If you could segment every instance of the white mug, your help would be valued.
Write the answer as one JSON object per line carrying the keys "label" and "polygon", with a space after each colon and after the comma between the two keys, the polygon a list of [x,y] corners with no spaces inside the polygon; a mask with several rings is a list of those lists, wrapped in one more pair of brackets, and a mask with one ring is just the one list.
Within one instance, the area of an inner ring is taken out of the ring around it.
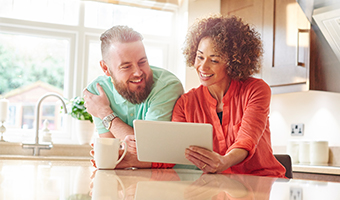
{"label": "white mug", "polygon": [[[127,151],[127,146],[126,142],[115,138],[95,138],[94,147],[94,158],[96,165],[98,169],[114,169],[118,163],[120,163],[123,159]],[[119,151],[122,143],[124,143],[124,151],[121,157],[118,159],[119,155]]]}

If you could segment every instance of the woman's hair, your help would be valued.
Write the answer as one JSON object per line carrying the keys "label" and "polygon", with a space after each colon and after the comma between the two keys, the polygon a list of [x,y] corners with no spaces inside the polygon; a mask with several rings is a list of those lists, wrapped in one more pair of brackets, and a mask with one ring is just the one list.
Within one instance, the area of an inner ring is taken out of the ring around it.
{"label": "woman's hair", "polygon": [[123,43],[141,41],[143,40],[143,36],[139,33],[128,26],[118,25],[107,30],[102,34],[100,38],[101,42],[101,50],[103,58],[104,58],[108,48],[109,48],[112,43],[118,42]]}
{"label": "woman's hair", "polygon": [[210,37],[214,44],[214,49],[226,63],[226,69],[230,78],[237,80],[243,80],[256,73],[258,73],[261,66],[261,60],[263,52],[261,39],[260,38],[260,34],[248,25],[242,22],[242,19],[235,16],[210,15],[210,16],[199,19],[191,26],[187,34],[184,46],[183,53],[185,57],[187,66],[194,66],[198,45],[202,38],[206,37]]}

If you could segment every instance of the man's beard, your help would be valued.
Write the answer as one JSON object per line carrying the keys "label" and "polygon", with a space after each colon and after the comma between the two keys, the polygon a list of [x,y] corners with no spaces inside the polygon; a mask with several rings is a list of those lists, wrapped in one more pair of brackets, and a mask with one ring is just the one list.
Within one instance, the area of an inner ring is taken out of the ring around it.
{"label": "man's beard", "polygon": [[[117,91],[123,98],[127,100],[133,104],[139,104],[145,101],[149,95],[152,89],[153,83],[153,75],[152,72],[148,79],[146,79],[146,84],[144,90],[138,90],[134,92],[130,91],[128,87],[127,86],[129,81],[125,84],[122,82],[118,82],[114,75],[111,75],[113,84]],[[137,89],[140,89],[141,85],[140,87],[139,85]],[[146,77],[144,73],[144,78]]]}

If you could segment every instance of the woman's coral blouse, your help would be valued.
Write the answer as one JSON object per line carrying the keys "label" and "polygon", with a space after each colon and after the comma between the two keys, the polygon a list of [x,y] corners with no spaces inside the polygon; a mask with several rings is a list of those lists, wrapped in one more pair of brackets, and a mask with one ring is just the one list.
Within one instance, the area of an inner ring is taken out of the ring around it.
{"label": "woman's coral blouse", "polygon": [[248,155],[246,159],[240,163],[231,167],[222,173],[248,174],[283,178],[285,173],[285,169],[276,159],[273,154],[271,146],[271,136],[269,126],[269,111],[271,95],[270,87],[261,79],[249,78],[244,81],[238,81],[232,80],[229,89],[223,98],[223,109],[222,126],[216,111],[217,102],[210,94],[207,87],[201,85],[197,88],[191,90],[187,93],[182,95],[177,101],[173,110],[172,121],[185,122],[208,123],[213,125],[213,150],[223,156],[234,148],[241,148],[248,151]]}

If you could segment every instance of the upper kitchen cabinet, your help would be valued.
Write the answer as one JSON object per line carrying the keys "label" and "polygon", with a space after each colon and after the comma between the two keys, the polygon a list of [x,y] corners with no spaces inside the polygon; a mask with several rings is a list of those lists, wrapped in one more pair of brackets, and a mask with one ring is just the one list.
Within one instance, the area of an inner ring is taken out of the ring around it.
{"label": "upper kitchen cabinet", "polygon": [[221,14],[237,15],[241,17],[247,22],[254,25],[256,29],[261,35],[264,50],[262,71],[257,76],[261,77],[271,86],[273,93],[280,93],[302,91],[309,90],[309,84],[309,37],[310,23],[296,1],[294,0],[246,0],[242,1],[236,0],[221,0]]}
{"label": "upper kitchen cabinet", "polygon": [[264,0],[241,0],[243,1],[237,0],[221,0],[221,12],[222,14],[235,15],[241,17],[247,22],[251,24],[255,25],[256,30],[262,35],[263,27],[264,2],[265,4]]}

